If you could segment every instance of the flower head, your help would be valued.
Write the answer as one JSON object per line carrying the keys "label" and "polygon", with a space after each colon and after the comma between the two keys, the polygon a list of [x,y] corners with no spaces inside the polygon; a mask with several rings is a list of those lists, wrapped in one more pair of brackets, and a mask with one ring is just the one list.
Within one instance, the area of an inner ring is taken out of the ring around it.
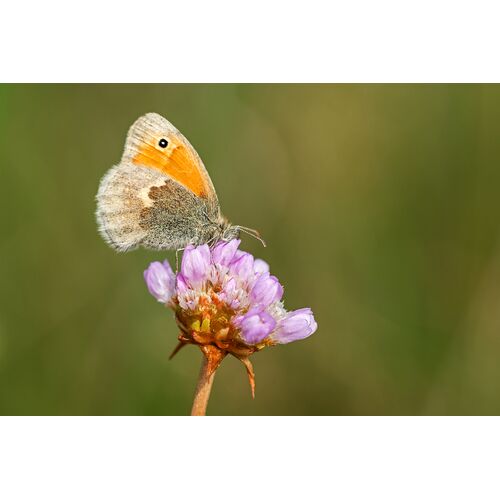
{"label": "flower head", "polygon": [[230,353],[244,361],[252,381],[253,373],[248,361],[249,355],[267,346],[287,343],[308,337],[316,331],[317,326],[310,308],[287,312],[282,304],[283,288],[278,279],[270,274],[268,264],[239,249],[240,240],[234,240],[227,242],[219,242],[212,248],[205,244],[197,247],[189,246],[184,251],[180,271],[175,275],[168,263],[152,262],[144,274],[148,289],[155,298],[174,310],[176,319],[181,331],[180,342],[197,344],[202,348],[209,346],[225,354]]}

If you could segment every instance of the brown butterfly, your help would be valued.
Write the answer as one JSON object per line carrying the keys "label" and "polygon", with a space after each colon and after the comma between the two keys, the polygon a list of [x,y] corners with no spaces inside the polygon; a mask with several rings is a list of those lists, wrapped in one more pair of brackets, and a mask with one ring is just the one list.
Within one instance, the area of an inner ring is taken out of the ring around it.
{"label": "brown butterfly", "polygon": [[197,245],[208,243],[212,245],[221,240],[228,241],[238,237],[240,231],[250,234],[264,243],[257,231],[230,223],[221,213],[217,196],[211,180],[198,154],[185,137],[166,119],[155,113],[148,113],[137,120],[131,127],[128,133],[121,162],[109,170],[101,180],[97,195],[97,208],[96,215],[100,234],[109,245],[118,251],[127,251],[141,246],[155,250],[166,249],[181,249],[190,244]]}

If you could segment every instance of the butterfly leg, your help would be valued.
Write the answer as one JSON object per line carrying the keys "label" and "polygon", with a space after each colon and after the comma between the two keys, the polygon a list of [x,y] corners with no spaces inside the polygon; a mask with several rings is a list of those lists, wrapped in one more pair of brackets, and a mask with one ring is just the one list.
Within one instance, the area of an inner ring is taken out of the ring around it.
{"label": "butterfly leg", "polygon": [[218,237],[216,235],[209,240],[207,241],[207,245],[211,248],[213,248],[218,241]]}
{"label": "butterfly leg", "polygon": [[180,249],[176,249],[176,275],[179,271],[179,261],[178,254],[182,251],[186,249],[184,248],[178,248]]}
{"label": "butterfly leg", "polygon": [[176,252],[176,274],[178,273],[179,269],[178,254],[181,249],[177,249]]}

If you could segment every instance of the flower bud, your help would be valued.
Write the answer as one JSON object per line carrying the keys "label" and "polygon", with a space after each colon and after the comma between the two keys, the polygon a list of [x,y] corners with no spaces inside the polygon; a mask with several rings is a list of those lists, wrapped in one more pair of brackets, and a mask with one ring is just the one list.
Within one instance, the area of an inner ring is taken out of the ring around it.
{"label": "flower bud", "polygon": [[262,274],[266,272],[269,272],[269,264],[263,260],[261,259],[255,259],[254,264],[254,270],[255,274]]}
{"label": "flower bud", "polygon": [[230,272],[244,281],[248,280],[250,277],[254,275],[253,267],[254,265],[254,260],[253,256],[248,253],[238,251],[235,257],[229,266]]}
{"label": "flower bud", "polygon": [[192,286],[196,288],[200,287],[210,271],[211,258],[209,246],[205,244],[198,247],[189,246],[185,249],[181,265],[181,272],[186,281]]}
{"label": "flower bud", "polygon": [[234,257],[240,243],[240,239],[235,239],[228,242],[218,242],[212,250],[212,260],[213,264],[217,264],[225,266],[229,266]]}
{"label": "flower bud", "polygon": [[268,271],[259,276],[252,289],[250,295],[251,299],[254,304],[259,304],[264,306],[268,306],[274,302],[281,300],[283,293],[283,288],[275,276],[270,276]]}
{"label": "flower bud", "polygon": [[310,308],[303,308],[290,312],[280,321],[276,330],[272,336],[273,341],[280,344],[285,344],[294,341],[303,339],[313,334],[317,328],[317,324]]}
{"label": "flower bud", "polygon": [[168,303],[176,291],[175,287],[176,281],[175,275],[172,270],[167,260],[165,260],[163,264],[159,262],[152,262],[144,272],[144,277],[149,291],[159,302]]}
{"label": "flower bud", "polygon": [[276,322],[271,315],[264,310],[259,308],[248,311],[244,316],[235,319],[234,323],[240,330],[240,335],[247,344],[254,345],[262,341],[272,332],[276,325]]}

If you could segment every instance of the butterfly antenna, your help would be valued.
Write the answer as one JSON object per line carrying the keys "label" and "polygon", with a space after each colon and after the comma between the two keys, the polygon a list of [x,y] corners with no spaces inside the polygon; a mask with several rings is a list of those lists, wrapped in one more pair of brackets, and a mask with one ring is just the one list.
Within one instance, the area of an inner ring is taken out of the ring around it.
{"label": "butterfly antenna", "polygon": [[238,229],[260,241],[264,247],[266,247],[266,243],[265,242],[258,231],[257,230],[241,226],[237,226],[237,230]]}

